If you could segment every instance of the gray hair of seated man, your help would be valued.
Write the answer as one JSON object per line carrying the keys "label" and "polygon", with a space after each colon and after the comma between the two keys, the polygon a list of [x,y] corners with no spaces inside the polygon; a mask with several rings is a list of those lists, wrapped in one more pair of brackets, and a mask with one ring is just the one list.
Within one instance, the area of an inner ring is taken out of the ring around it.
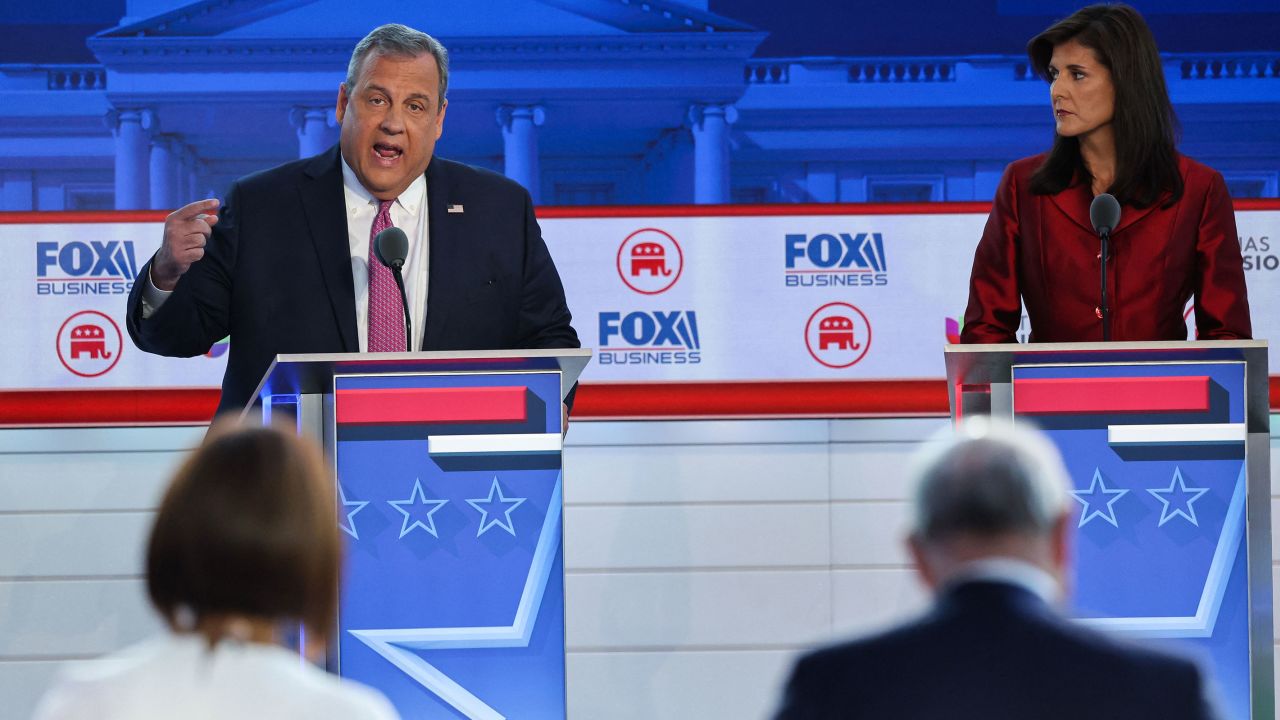
{"label": "gray hair of seated man", "polygon": [[989,537],[1012,535],[1048,536],[1062,516],[1070,511],[1068,475],[1058,451],[1043,434],[1028,427],[989,417],[974,417],[928,441],[916,459],[914,476],[916,483],[913,535],[922,542],[939,543],[958,536]]}

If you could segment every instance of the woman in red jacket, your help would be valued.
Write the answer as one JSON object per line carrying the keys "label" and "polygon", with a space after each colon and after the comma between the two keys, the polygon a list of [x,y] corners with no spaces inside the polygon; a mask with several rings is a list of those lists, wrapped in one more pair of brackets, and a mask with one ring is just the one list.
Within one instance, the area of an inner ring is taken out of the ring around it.
{"label": "woman in red jacket", "polygon": [[1187,334],[1183,310],[1193,296],[1198,339],[1250,338],[1251,330],[1243,266],[1231,200],[1220,173],[1175,152],[1176,121],[1154,39],[1139,13],[1125,5],[1092,5],[1055,24],[1030,41],[1027,52],[1035,70],[1048,80],[1056,127],[1051,151],[1013,162],[1005,172],[975,255],[961,341],[965,343],[1014,342],[1024,303],[1034,342],[1102,341],[1100,242],[1090,220],[1089,209],[1094,196],[1110,192],[1121,204],[1121,218],[1112,233],[1108,261],[1109,337],[1114,340],[1184,340]]}

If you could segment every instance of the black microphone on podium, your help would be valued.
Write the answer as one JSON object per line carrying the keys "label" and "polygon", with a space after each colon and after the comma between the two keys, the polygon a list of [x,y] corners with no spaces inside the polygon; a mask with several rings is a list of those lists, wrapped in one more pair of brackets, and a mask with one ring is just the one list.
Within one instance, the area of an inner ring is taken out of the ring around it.
{"label": "black microphone on podium", "polygon": [[377,259],[391,270],[401,295],[405,318],[407,352],[413,352],[411,317],[407,302],[407,297],[402,276],[402,268],[408,255],[408,238],[402,229],[392,226],[378,233],[374,239],[374,251]]}
{"label": "black microphone on podium", "polygon": [[1089,211],[1091,223],[1101,239],[1101,301],[1100,310],[1103,329],[1103,341],[1110,341],[1110,311],[1108,307],[1107,278],[1107,269],[1110,235],[1120,221],[1121,208],[1117,200],[1110,193],[1103,193],[1093,199]]}

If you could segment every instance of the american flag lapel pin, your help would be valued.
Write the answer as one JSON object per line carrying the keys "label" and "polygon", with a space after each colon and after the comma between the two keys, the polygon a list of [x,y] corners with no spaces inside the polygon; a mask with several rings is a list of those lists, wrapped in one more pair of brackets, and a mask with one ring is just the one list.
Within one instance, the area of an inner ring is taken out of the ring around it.
{"label": "american flag lapel pin", "polygon": [[455,213],[460,214],[464,213],[464,206],[461,204],[447,204],[447,213]]}

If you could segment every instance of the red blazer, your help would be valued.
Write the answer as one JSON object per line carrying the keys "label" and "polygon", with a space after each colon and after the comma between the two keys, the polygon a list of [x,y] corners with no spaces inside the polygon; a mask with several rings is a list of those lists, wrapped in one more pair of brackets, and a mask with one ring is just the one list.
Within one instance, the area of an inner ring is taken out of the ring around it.
{"label": "red blazer", "polygon": [[[1100,241],[1088,219],[1092,193],[1084,182],[1050,196],[1031,194],[1028,179],[1043,161],[1044,155],[1020,159],[1006,169],[973,262],[969,299],[961,335],[961,343],[1015,342],[1023,304],[1030,322],[1032,342],[1101,342],[1100,297]],[[1185,340],[1187,335],[1183,313],[1187,299],[1194,296],[1197,334],[1200,340],[1252,337],[1243,265],[1232,204],[1220,173],[1180,155],[1179,164],[1186,188],[1180,200],[1168,208],[1122,206],[1121,220],[1112,235],[1108,285],[1112,341]]]}

